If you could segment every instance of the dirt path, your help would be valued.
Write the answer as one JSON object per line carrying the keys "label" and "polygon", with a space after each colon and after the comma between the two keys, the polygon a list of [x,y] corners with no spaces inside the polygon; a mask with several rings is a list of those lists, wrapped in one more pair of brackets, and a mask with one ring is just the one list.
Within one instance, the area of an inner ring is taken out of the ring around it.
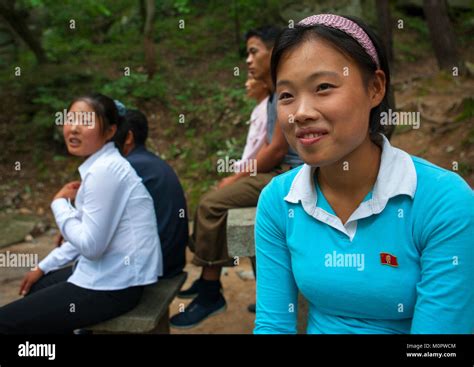
{"label": "dirt path", "polygon": [[[255,302],[255,280],[244,280],[237,274],[243,271],[246,276],[251,270],[249,259],[241,259],[240,265],[233,268],[224,268],[222,279],[224,289],[224,293],[227,303],[227,311],[208,319],[200,325],[192,329],[183,330],[171,329],[171,334],[216,333],[251,333],[253,328],[254,315],[247,311],[248,304]],[[18,293],[21,281],[28,268],[4,267],[0,269],[0,307],[19,298]],[[39,261],[46,256],[53,247],[54,234],[43,234],[31,242],[26,242],[2,248],[1,252],[38,254]],[[200,268],[190,264],[192,254],[187,252],[187,264],[185,270],[189,273],[184,287],[188,287],[200,274]],[[187,305],[191,300],[175,299],[170,306],[170,314],[173,315],[179,311],[181,305]]]}

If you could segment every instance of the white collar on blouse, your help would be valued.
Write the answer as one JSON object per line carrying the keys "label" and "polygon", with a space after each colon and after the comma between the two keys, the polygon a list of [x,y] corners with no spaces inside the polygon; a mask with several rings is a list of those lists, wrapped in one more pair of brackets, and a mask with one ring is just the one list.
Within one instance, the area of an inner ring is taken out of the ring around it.
{"label": "white collar on blouse", "polygon": [[358,208],[351,215],[346,224],[342,224],[341,220],[336,216],[329,213],[317,206],[317,195],[314,182],[314,174],[316,167],[304,164],[294,178],[289,191],[284,200],[291,203],[297,203],[301,201],[302,206],[307,214],[339,230],[347,235],[352,240],[355,234],[358,220],[383,211],[389,199],[398,195],[408,195],[413,199],[416,190],[417,182],[417,177],[415,167],[412,159],[409,154],[397,148],[391,146],[387,138],[383,136],[382,152],[380,166],[376,181],[372,193],[372,198],[360,204]]}
{"label": "white collar on blouse", "polygon": [[108,142],[100,149],[90,156],[80,165],[78,169],[82,179],[84,179],[85,175],[89,171],[93,164],[95,162],[102,156],[111,152],[116,149],[115,146],[114,142]]}

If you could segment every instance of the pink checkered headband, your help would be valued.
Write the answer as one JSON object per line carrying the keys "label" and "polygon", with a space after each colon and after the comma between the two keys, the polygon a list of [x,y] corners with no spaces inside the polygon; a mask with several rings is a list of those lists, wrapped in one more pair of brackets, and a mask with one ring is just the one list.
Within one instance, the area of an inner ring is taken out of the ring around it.
{"label": "pink checkered headband", "polygon": [[380,69],[380,64],[377,52],[372,41],[362,28],[354,22],[341,16],[330,14],[320,14],[307,17],[299,22],[298,25],[305,26],[321,25],[339,30],[345,33],[358,42],[375,63],[378,69]]}

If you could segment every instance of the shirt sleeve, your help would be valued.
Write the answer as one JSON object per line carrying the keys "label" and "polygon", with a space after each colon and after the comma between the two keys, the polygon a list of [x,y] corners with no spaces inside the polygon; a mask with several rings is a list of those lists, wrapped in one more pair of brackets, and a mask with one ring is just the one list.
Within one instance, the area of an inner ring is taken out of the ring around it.
{"label": "shirt sleeve", "polygon": [[446,185],[450,192],[443,192],[443,197],[437,197],[423,215],[424,221],[422,228],[421,279],[417,285],[417,297],[412,324],[411,333],[436,334],[469,334],[474,333],[474,196],[471,189],[463,181],[463,186],[456,185]]}
{"label": "shirt sleeve", "polygon": [[66,241],[61,246],[54,249],[38,264],[38,267],[46,274],[52,271],[57,270],[74,260],[79,256],[79,252],[77,250],[70,242]]}
{"label": "shirt sleeve", "polygon": [[277,210],[275,203],[281,202],[283,198],[278,198],[273,195],[273,185],[269,184],[261,193],[257,209],[256,223],[255,228],[257,271],[257,309],[254,334],[295,334],[297,329],[297,297],[298,291],[292,271],[291,258],[286,242],[284,226],[284,216],[288,214],[281,208]]}
{"label": "shirt sleeve", "polygon": [[108,246],[115,232],[126,205],[131,188],[127,187],[125,179],[119,167],[111,164],[96,166],[86,176],[82,184],[84,186],[81,218],[74,216],[65,199],[55,199],[51,205],[57,224],[63,235],[77,250],[83,256],[91,260],[99,259]]}

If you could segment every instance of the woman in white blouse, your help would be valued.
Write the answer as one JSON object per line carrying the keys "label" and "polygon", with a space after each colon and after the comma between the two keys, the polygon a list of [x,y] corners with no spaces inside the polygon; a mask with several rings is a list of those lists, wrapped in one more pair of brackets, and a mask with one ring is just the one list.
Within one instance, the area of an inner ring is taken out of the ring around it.
{"label": "woman in white blouse", "polygon": [[[121,119],[117,106],[112,99],[100,94],[94,94],[75,99],[68,108],[68,114],[63,129],[65,141],[70,154],[86,158],[79,168],[81,180],[66,184],[54,197],[51,207],[57,224],[64,239],[62,245],[56,248],[31,271],[24,278],[19,292],[26,297],[0,308],[0,333],[65,333],[115,317],[132,309],[139,302],[144,285],[154,283],[162,273],[162,256],[152,198],[131,166],[120,154],[111,140]],[[64,267],[74,260],[75,266]]]}

